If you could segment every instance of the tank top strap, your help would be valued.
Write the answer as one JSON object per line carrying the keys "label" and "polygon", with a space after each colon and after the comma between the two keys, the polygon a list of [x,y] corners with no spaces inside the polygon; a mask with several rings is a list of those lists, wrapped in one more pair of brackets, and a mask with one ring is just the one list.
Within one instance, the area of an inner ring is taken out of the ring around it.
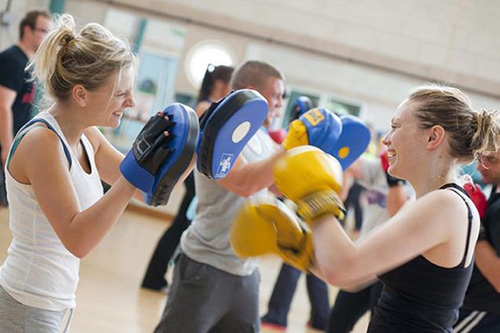
{"label": "tank top strap", "polygon": [[460,186],[454,183],[449,183],[444,185],[439,189],[449,189],[455,193],[462,199],[465,204],[467,208],[468,214],[468,228],[465,247],[464,255],[462,260],[459,266],[464,267],[465,267],[465,264],[469,249],[470,238],[472,227],[472,221],[473,217],[472,212],[468,203],[465,199],[460,193],[461,193],[467,197],[470,198],[470,197],[466,191]]}
{"label": "tank top strap", "polygon": [[71,169],[72,164],[72,160],[71,155],[63,139],[51,124],[47,120],[39,118],[37,118],[30,121],[23,126],[19,131],[15,138],[7,160],[6,167],[7,169],[9,165],[11,157],[14,153],[22,139],[29,131],[31,129],[36,126],[31,126],[39,123],[43,123],[48,129],[52,131],[57,135],[60,140],[63,147],[64,152],[69,164],[69,169]]}

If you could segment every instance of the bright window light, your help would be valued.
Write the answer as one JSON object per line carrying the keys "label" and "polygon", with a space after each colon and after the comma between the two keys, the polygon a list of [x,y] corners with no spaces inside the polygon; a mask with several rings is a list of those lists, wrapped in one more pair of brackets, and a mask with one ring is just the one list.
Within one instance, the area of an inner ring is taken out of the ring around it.
{"label": "bright window light", "polygon": [[188,56],[188,60],[186,64],[189,81],[196,87],[199,89],[208,65],[211,64],[215,66],[221,65],[232,66],[234,61],[230,51],[225,47],[219,44],[211,43],[196,46],[193,48]]}

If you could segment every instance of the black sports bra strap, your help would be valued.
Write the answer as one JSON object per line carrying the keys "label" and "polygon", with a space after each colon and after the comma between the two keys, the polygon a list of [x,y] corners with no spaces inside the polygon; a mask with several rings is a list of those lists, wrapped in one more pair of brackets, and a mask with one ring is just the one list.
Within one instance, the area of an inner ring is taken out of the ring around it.
{"label": "black sports bra strap", "polygon": [[440,187],[440,189],[444,189],[449,188],[455,189],[459,191],[463,194],[469,197],[468,193],[466,192],[464,188],[454,183],[448,183]]}
{"label": "black sports bra strap", "polygon": [[72,159],[69,151],[61,136],[57,132],[54,128],[49,122],[44,119],[38,118],[39,119],[34,119],[25,124],[19,131],[18,134],[14,140],[13,145],[7,163],[7,169],[10,162],[10,158],[17,148],[17,147],[24,136],[29,130],[27,130],[30,126],[36,123],[42,123],[46,125],[48,129],[54,132],[59,138],[63,147],[64,152],[69,164],[69,169],[71,169],[72,163]]}
{"label": "black sports bra strap", "polygon": [[465,251],[464,256],[460,264],[460,266],[465,267],[465,264],[469,249],[470,237],[471,232],[472,228],[472,221],[473,217],[472,212],[468,203],[463,196],[458,193],[460,192],[470,198],[468,194],[463,188],[458,185],[453,183],[449,183],[442,186],[440,189],[444,189],[448,188],[459,195],[459,196],[464,202],[467,208],[468,212],[468,229],[467,233]]}

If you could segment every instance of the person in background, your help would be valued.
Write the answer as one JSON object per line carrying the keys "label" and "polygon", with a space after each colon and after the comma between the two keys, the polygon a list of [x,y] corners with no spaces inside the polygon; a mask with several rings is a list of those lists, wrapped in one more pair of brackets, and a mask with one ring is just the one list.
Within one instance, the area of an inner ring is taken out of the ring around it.
{"label": "person in background", "polygon": [[[229,233],[237,212],[246,197],[266,193],[273,183],[272,168],[276,160],[283,155],[284,150],[276,145],[265,131],[258,130],[245,147],[227,176],[223,179],[215,181],[206,177],[197,170],[194,171],[196,192],[198,198],[197,213],[194,220],[182,235],[180,244],[181,252],[175,260],[174,274],[165,309],[155,332],[181,332],[185,333],[222,332],[258,332],[260,325],[258,310],[258,295],[260,278],[256,260],[242,260],[236,256],[229,242]],[[232,74],[231,85],[232,89],[255,89],[267,100],[269,109],[263,127],[268,126],[283,104],[284,78],[280,71],[268,63],[257,61],[247,61]]]}
{"label": "person in background", "polygon": [[[193,173],[190,173],[184,182],[186,190],[175,218],[159,240],[148,265],[142,283],[142,287],[150,290],[167,292],[168,288],[168,282],[165,277],[170,261],[178,246],[182,234],[192,221],[187,216],[187,212],[190,204],[195,197],[195,186]],[[230,91],[230,81],[234,68],[229,66],[214,66],[210,64],[206,70],[198,96],[198,103],[195,110],[199,118],[203,113],[211,104],[226,96]]]}
{"label": "person in background", "polygon": [[477,187],[472,189],[471,197],[476,199],[474,201],[482,217],[482,227],[475,250],[475,264],[471,280],[466,293],[463,306],[461,308],[458,322],[454,326],[455,333],[481,333],[500,332],[500,186],[500,152],[489,152],[480,156],[477,166],[477,170],[480,174],[482,183],[492,185],[492,189],[488,201]]}
{"label": "person in background", "polygon": [[[362,226],[364,219],[364,213],[363,204],[362,204],[366,188],[361,185],[357,179],[353,179],[350,183],[348,190],[347,195],[344,201],[344,205],[347,211],[353,211],[354,219],[354,226],[353,233],[354,237],[359,237]],[[346,217],[341,222],[345,229],[346,227]]]}
{"label": "person in background", "polygon": [[205,110],[213,103],[228,95],[231,90],[230,84],[231,76],[234,70],[234,68],[230,66],[220,65],[216,66],[209,64],[204,75],[198,96],[195,110],[198,116],[201,117]]}
{"label": "person in background", "polygon": [[50,13],[44,10],[34,10],[27,13],[21,21],[19,27],[19,40],[17,44],[12,46],[0,53],[0,173],[0,206],[7,206],[7,201],[5,189],[5,176],[3,171],[7,157],[13,138],[22,126],[28,122],[32,116],[31,111],[35,98],[35,83],[30,80],[30,72],[25,70],[26,66],[38,48],[44,38],[50,30],[52,25]]}
{"label": "person in background", "polygon": [[[261,324],[263,328],[268,328],[285,331],[288,323],[287,318],[296,289],[298,281],[302,273],[301,271],[285,263],[283,263],[273,289],[268,305],[267,313],[261,319]],[[307,325],[313,328],[321,330],[325,330],[328,320],[329,305],[328,290],[326,283],[317,277],[311,274],[306,274],[306,281],[307,291],[311,306],[310,317]],[[306,96],[300,96],[295,101],[291,109],[291,122],[298,118],[303,114],[313,108],[313,102]],[[280,143],[284,138],[286,134],[274,134],[274,137],[270,132],[271,138],[283,138],[274,140]]]}

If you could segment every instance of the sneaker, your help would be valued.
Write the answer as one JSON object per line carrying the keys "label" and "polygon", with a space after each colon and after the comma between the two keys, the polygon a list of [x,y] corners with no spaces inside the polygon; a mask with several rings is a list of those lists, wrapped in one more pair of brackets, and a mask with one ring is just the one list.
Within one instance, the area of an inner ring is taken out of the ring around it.
{"label": "sneaker", "polygon": [[286,331],[287,326],[280,325],[269,321],[264,317],[262,318],[261,319],[261,328],[268,329],[276,331]]}
{"label": "sneaker", "polygon": [[168,285],[164,287],[159,290],[159,292],[165,295],[168,295],[169,291],[170,285]]}
{"label": "sneaker", "polygon": [[169,283],[167,282],[161,286],[156,286],[158,285],[153,286],[149,284],[145,283],[144,283],[140,286],[144,289],[146,289],[152,291],[160,292],[166,295],[167,294],[168,294],[169,287]]}
{"label": "sneaker", "polygon": [[279,331],[283,332],[286,331],[286,326],[284,326],[276,324],[271,323],[261,322],[261,327],[262,329],[266,329],[275,331]]}

